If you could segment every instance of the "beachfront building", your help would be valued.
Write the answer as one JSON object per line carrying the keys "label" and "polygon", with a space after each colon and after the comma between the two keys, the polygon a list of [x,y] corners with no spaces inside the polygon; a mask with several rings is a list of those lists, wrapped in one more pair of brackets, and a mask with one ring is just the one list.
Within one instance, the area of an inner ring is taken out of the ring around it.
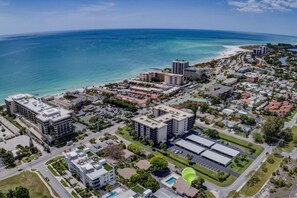
{"label": "beachfront building", "polygon": [[108,184],[112,185],[116,183],[115,176],[114,168],[110,165],[107,163],[105,159],[100,159],[97,157],[89,157],[88,154],[91,150],[88,148],[85,148],[81,149],[76,149],[68,152],[64,152],[63,154],[69,170],[72,173],[76,173],[79,177],[82,182],[85,186],[89,186],[94,189],[98,189]]}
{"label": "beachfront building", "polygon": [[255,48],[253,49],[253,53],[256,55],[262,55],[268,53],[268,48],[265,46],[261,46],[257,48]]}
{"label": "beachfront building", "polygon": [[177,74],[185,75],[184,74],[185,67],[186,68],[190,67],[189,66],[189,62],[185,60],[181,60],[177,59],[173,61],[172,64],[172,73]]}
{"label": "beachfront building", "polygon": [[159,72],[143,72],[145,73],[140,73],[139,77],[141,81],[150,82],[154,81],[158,82],[162,82],[164,81],[164,77],[165,73]]}
{"label": "beachfront building", "polygon": [[157,105],[153,109],[154,118],[149,118],[146,116],[137,117],[132,119],[132,126],[137,135],[153,141],[156,144],[167,141],[168,137],[175,136],[180,136],[188,131],[193,128],[194,124],[194,114],[190,113],[180,110],[164,105]]}
{"label": "beachfront building", "polygon": [[5,100],[7,112],[11,115],[16,115],[26,119],[31,124],[33,128],[37,129],[39,133],[41,133],[42,137],[46,140],[50,142],[54,140],[54,139],[73,132],[72,119],[71,111],[61,108],[55,108],[28,94],[16,94],[18,95],[8,96]]}
{"label": "beachfront building", "polygon": [[182,85],[184,81],[184,79],[183,75],[178,74],[166,73],[165,72],[164,79],[165,84],[170,85]]}

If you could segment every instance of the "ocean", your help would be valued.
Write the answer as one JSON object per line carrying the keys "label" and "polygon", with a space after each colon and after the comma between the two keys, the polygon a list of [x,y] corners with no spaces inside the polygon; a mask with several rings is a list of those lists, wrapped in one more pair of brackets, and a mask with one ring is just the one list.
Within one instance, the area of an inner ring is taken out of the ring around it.
{"label": "ocean", "polygon": [[222,31],[196,30],[152,29],[119,29],[117,30],[99,30],[77,31],[4,36],[0,37],[0,103],[4,103],[3,99],[9,95],[19,93],[28,93],[38,96],[42,96],[61,92],[68,89],[75,89],[112,82],[134,77],[140,72],[152,70],[152,68],[161,67],[159,68],[170,67],[171,61],[176,58],[188,60],[192,63],[202,62],[216,57],[222,53],[226,46],[233,46],[251,44],[275,43],[279,42],[288,43],[297,43],[297,38],[288,36]]}

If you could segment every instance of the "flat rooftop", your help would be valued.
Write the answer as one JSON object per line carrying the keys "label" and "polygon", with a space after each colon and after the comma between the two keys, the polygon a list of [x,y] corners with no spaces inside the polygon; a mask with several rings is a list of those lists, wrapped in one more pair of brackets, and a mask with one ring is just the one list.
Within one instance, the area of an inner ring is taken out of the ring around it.
{"label": "flat rooftop", "polygon": [[208,159],[216,162],[225,166],[229,164],[232,159],[219,154],[209,150],[207,150],[205,151],[200,155]]}
{"label": "flat rooftop", "polygon": [[142,124],[151,128],[161,128],[166,126],[168,125],[164,123],[159,121],[156,121],[156,119],[151,119],[144,115],[143,116],[131,119],[134,121]]}
{"label": "flat rooftop", "polygon": [[50,120],[54,121],[58,121],[69,117],[71,116],[70,113],[72,112],[62,108],[57,108],[49,105],[45,103],[40,100],[35,98],[32,96],[28,94],[19,94],[11,96],[10,96],[6,98],[6,100],[11,102],[13,101],[36,113],[37,114],[36,118],[41,120],[44,121]]}
{"label": "flat rooftop", "polygon": [[191,135],[186,138],[187,139],[188,139],[204,146],[209,147],[213,145],[214,144],[216,143],[212,141],[197,135]]}
{"label": "flat rooftop", "polygon": [[217,151],[221,153],[223,153],[229,156],[235,157],[236,156],[240,153],[239,151],[223,145],[221,144],[216,143],[216,144],[211,147],[211,149]]}
{"label": "flat rooftop", "polygon": [[205,150],[206,149],[198,145],[185,140],[180,140],[175,143],[176,145],[186,149],[195,153],[199,155],[199,154]]}
{"label": "flat rooftop", "polygon": [[168,113],[175,115],[180,119],[182,119],[194,116],[194,114],[190,113],[177,109],[176,109],[172,107],[161,104],[162,105],[158,105],[153,108],[156,109],[167,112]]}

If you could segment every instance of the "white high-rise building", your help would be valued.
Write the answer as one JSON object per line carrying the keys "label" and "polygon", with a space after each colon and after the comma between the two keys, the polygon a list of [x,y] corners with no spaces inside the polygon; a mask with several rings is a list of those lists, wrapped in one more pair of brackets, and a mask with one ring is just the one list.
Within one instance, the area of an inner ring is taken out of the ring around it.
{"label": "white high-rise building", "polygon": [[184,69],[189,67],[189,62],[184,60],[179,60],[177,59],[173,61],[172,64],[172,73],[177,74],[185,75],[184,74]]}
{"label": "white high-rise building", "polygon": [[98,189],[103,186],[110,184],[112,185],[116,183],[115,176],[115,172],[113,167],[107,163],[105,159],[100,159],[97,157],[89,157],[87,152],[91,152],[89,148],[84,148],[83,150],[77,149],[74,150],[69,152],[64,152],[64,154],[65,160],[68,166],[69,171],[73,173],[77,173],[81,180],[84,185],[92,187],[94,189]]}

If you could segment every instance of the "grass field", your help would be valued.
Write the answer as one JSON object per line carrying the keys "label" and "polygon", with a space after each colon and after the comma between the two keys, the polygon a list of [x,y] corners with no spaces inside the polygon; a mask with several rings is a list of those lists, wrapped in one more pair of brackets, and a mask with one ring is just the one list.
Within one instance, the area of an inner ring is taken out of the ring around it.
{"label": "grass field", "polygon": [[145,191],[141,186],[137,185],[132,188],[130,189],[137,193],[142,194],[143,194],[144,190]]}
{"label": "grass field", "polygon": [[117,136],[118,135],[121,136],[132,143],[137,145],[141,147],[146,150],[151,149],[152,149],[152,147],[148,145],[145,145],[138,141],[134,140],[132,136],[130,136],[129,131],[130,130],[128,126],[126,126],[122,128],[121,131],[122,134],[121,135],[119,130],[116,131]]}
{"label": "grass field", "polygon": [[29,193],[31,198],[39,198],[44,196],[49,197],[51,197],[50,193],[46,186],[45,186],[43,182],[36,173],[28,172],[30,171],[26,171],[19,174],[1,181],[0,182],[0,188],[2,192],[6,193],[10,189],[15,189],[15,187],[20,186],[27,187],[25,188],[29,189]]}
{"label": "grass field", "polygon": [[265,183],[270,177],[275,170],[279,167],[281,162],[283,158],[279,157],[277,157],[271,154],[271,155],[274,160],[274,162],[275,163],[271,164],[267,162],[265,163],[267,168],[267,172],[263,172],[261,169],[263,167],[263,163],[261,167],[261,168],[252,175],[258,174],[259,180],[256,184],[256,185],[249,186],[248,184],[244,184],[246,185],[241,189],[240,194],[241,194],[246,197],[247,196],[254,196],[262,187]]}
{"label": "grass field", "polygon": [[290,142],[279,147],[282,151],[289,152],[291,152],[295,147],[294,139],[295,140],[297,140],[297,128],[296,126],[292,128],[293,137],[293,141],[290,141]]}
{"label": "grass field", "polygon": [[237,165],[234,161],[233,159],[232,162],[233,163],[231,163],[226,167],[240,174],[244,172],[250,165],[253,161],[253,160],[249,158],[248,157],[246,161],[240,161]]}

